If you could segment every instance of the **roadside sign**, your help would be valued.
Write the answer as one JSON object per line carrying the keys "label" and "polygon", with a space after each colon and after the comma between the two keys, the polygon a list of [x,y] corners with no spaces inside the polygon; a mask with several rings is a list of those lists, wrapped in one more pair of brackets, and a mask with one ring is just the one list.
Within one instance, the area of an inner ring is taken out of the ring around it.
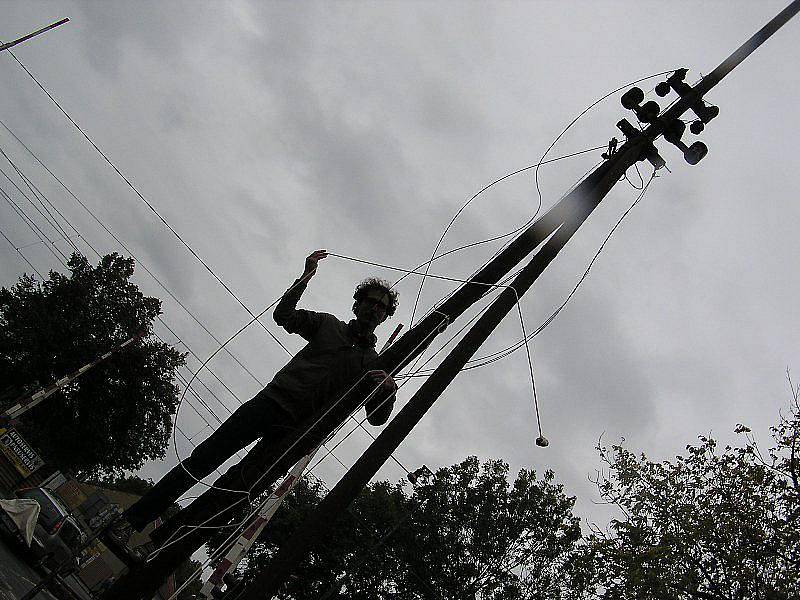
{"label": "roadside sign", "polygon": [[44,464],[43,460],[24,439],[19,432],[13,428],[5,429],[0,427],[0,449],[21,474],[25,477],[29,476]]}

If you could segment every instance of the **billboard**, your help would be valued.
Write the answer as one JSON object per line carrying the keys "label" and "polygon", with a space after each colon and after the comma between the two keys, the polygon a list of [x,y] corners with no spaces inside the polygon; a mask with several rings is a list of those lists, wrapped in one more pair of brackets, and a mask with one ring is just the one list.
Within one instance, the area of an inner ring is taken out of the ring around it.
{"label": "billboard", "polygon": [[28,477],[45,463],[43,460],[14,428],[5,429],[0,427],[0,449],[8,459],[24,477]]}

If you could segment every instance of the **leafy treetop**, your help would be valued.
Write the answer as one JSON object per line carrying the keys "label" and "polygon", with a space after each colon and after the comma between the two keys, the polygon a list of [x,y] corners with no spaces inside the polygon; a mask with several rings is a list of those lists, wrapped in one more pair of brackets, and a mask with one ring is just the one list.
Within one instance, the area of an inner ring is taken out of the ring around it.
{"label": "leafy treetop", "polygon": [[[134,271],[134,261],[114,253],[104,256],[95,267],[83,255],[73,254],[68,262],[69,275],[51,271],[47,280],[40,283],[25,274],[11,289],[0,288],[0,380],[6,392],[4,399],[6,405],[23,391],[32,392],[55,381],[96,358],[141,331],[152,332],[153,321],[160,313],[160,300],[144,295],[130,279]],[[172,428],[171,417],[176,407],[178,389],[173,380],[175,370],[185,363],[185,356],[170,346],[147,337],[100,364],[23,416],[20,429],[51,465],[83,475],[111,474],[140,468],[146,460],[163,457]]]}

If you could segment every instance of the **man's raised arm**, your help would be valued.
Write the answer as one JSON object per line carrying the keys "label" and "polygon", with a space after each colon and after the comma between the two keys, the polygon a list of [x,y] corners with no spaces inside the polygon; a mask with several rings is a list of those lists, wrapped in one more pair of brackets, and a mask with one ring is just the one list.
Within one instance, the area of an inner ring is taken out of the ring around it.
{"label": "man's raised arm", "polygon": [[273,313],[273,317],[276,323],[291,333],[297,333],[307,340],[311,339],[318,329],[321,321],[321,315],[316,312],[295,308],[309,281],[316,273],[318,261],[327,257],[328,253],[324,250],[318,250],[307,256],[303,273],[283,295],[277,305]]}

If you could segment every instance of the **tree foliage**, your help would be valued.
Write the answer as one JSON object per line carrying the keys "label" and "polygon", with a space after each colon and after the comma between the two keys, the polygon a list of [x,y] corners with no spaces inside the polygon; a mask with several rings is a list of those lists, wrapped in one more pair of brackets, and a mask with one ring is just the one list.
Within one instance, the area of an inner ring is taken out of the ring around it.
{"label": "tree foliage", "polygon": [[798,460],[800,452],[800,409],[798,405],[798,388],[794,388],[791,409],[772,430],[774,445],[763,453],[747,427],[740,425],[736,431],[745,437],[742,445],[720,448],[714,439],[701,435],[697,444],[687,446],[687,454],[672,461],[651,462],[644,455],[638,456],[620,445],[599,449],[610,471],[597,481],[602,498],[623,510],[624,518],[612,521],[608,531],[595,530],[587,540],[573,575],[573,590],[576,596],[627,600],[640,598],[721,600],[750,599],[780,600],[800,597],[800,486],[798,482]]}
{"label": "tree foliage", "polygon": [[154,486],[154,482],[149,479],[144,479],[136,475],[115,474],[115,475],[97,479],[92,477],[85,482],[102,488],[143,496]]}
{"label": "tree foliage", "polygon": [[[498,459],[481,464],[472,456],[461,463],[440,470],[408,492],[406,483],[378,482],[367,487],[329,533],[323,535],[310,556],[284,588],[281,597],[287,599],[345,598],[355,600],[385,598],[409,599],[460,598],[503,600],[559,598],[559,575],[581,533],[578,519],[572,515],[573,498],[567,498],[549,471],[541,479],[532,471],[522,470],[513,482],[508,482],[509,466]],[[313,481],[300,484],[257,542],[240,574],[247,581],[268,564],[269,559],[325,494],[323,488]]]}
{"label": "tree foliage", "polygon": [[[800,597],[800,387],[793,387],[791,405],[772,430],[772,446],[763,451],[748,428],[739,424],[740,444],[721,447],[711,436],[703,436],[673,460],[655,462],[620,445],[598,448],[607,470],[596,480],[603,500],[619,508],[622,516],[603,529],[592,524],[584,538],[572,510],[574,500],[565,496],[548,471],[542,480],[524,469],[510,485],[507,464],[493,460],[482,465],[473,457],[443,470],[409,491],[406,485],[383,482],[370,485],[318,544],[281,592],[284,599],[347,599],[396,598],[404,600],[437,598],[511,600],[543,599],[602,600],[788,600]],[[302,483],[265,531],[240,573],[246,582],[266,566],[278,547],[283,544],[325,493],[318,483]]]}
{"label": "tree foliage", "polygon": [[[47,280],[40,283],[25,275],[11,289],[0,288],[0,377],[6,390],[33,391],[50,384],[96,358],[141,331],[151,332],[153,320],[160,314],[160,300],[144,296],[130,279],[134,270],[134,260],[115,254],[106,255],[93,267],[84,256],[73,254],[68,263],[69,275],[51,271]],[[171,417],[176,407],[178,390],[173,381],[175,369],[184,364],[185,356],[168,345],[146,337],[100,364],[26,414],[20,424],[24,434],[50,464],[85,475],[108,473],[139,469],[146,460],[163,457],[171,431]],[[7,392],[6,403],[14,399]]]}

